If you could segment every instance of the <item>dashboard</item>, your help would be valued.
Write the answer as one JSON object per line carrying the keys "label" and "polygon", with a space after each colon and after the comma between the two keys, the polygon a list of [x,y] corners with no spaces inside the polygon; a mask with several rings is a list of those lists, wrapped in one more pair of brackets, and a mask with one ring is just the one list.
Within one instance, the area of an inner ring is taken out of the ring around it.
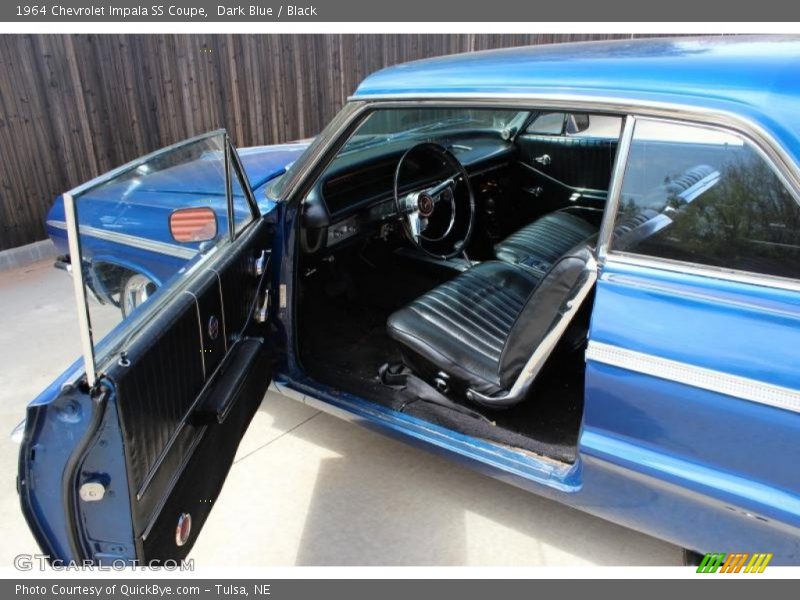
{"label": "dashboard", "polygon": [[[322,248],[330,248],[364,234],[377,233],[387,221],[393,221],[395,216],[394,185],[395,172],[400,158],[411,145],[407,141],[403,143],[388,143],[366,152],[355,152],[339,156],[305,199],[304,211],[322,216],[306,226],[318,229],[311,244],[306,244],[305,252],[314,252]],[[503,140],[496,135],[479,135],[449,140],[436,140],[442,145],[448,148],[464,166],[471,180],[510,164],[516,158],[516,147],[510,142]],[[432,169],[424,164],[412,165],[412,176],[402,183],[401,194],[426,187],[439,180],[441,175],[436,166]]]}

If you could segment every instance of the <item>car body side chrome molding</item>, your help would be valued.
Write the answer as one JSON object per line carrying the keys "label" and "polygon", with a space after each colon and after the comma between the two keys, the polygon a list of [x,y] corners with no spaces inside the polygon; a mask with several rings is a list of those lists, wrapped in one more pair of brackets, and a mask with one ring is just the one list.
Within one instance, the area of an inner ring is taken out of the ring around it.
{"label": "car body side chrome molding", "polygon": [[709,391],[794,412],[800,412],[800,391],[752,379],[693,365],[590,340],[586,352],[586,360],[604,364]]}
{"label": "car body side chrome molding", "polygon": [[[198,252],[197,250],[133,235],[110,231],[91,226],[84,225],[80,225],[79,229],[81,234],[129,246],[175,257],[189,260],[195,257]],[[53,227],[67,230],[67,225],[65,221],[48,220],[46,224]]]}
{"label": "car body side chrome molding", "polygon": [[666,271],[674,273],[716,279],[749,285],[754,285],[796,292],[800,292],[800,281],[777,276],[773,276],[686,262],[657,257],[651,257],[616,251],[612,251],[607,257],[605,264],[610,266],[621,265]]}

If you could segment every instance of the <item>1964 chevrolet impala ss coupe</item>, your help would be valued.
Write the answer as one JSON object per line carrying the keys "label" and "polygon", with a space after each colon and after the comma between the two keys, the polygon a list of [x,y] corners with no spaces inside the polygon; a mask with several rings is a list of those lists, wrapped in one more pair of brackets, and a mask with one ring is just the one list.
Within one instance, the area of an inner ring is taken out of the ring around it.
{"label": "1964 chevrolet impala ss coupe", "polygon": [[56,559],[97,561],[182,558],[193,545],[222,487],[238,443],[269,386],[300,401],[445,454],[520,487],[700,552],[773,552],[773,563],[800,563],[800,76],[800,41],[743,39],[735,40],[663,40],[542,47],[447,57],[392,67],[368,77],[333,122],[306,147],[250,149],[239,156],[224,132],[209,133],[135,161],[65,194],[49,217],[52,235],[67,231],[62,262],[69,262],[78,301],[84,356],[29,405],[17,483],[23,511],[43,550]]}

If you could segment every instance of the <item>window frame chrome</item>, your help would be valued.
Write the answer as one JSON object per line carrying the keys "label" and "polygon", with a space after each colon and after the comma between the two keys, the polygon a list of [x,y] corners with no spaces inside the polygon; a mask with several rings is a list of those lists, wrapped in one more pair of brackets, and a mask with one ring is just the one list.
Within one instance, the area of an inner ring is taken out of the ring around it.
{"label": "window frame chrome", "polygon": [[[627,132],[627,119],[614,167],[609,198],[604,214],[598,245],[598,262],[602,268],[607,262],[657,269],[742,283],[795,291],[800,291],[800,280],[749,271],[740,270],[652,256],[635,252],[613,251],[613,233],[635,130],[637,123],[660,123],[702,129],[727,135],[734,135],[752,148],[767,165],[800,207],[800,191],[756,140],[744,133],[727,127],[687,121],[683,119],[629,115],[631,129]],[[624,165],[617,164],[624,155]]]}
{"label": "window frame chrome", "polygon": [[62,195],[64,206],[68,246],[70,254],[74,257],[71,275],[75,297],[77,311],[81,349],[87,382],[89,386],[93,387],[97,379],[95,346],[91,335],[91,320],[86,292],[87,288],[84,281],[83,272],[83,266],[77,213],[73,194],[73,190]]}
{"label": "window frame chrome", "polygon": [[634,132],[637,120],[635,116],[629,114],[625,116],[619,140],[611,176],[607,199],[605,206],[596,248],[598,265],[601,269],[609,252],[616,216],[621,196],[622,185],[627,167]]}
{"label": "window frame chrome", "polygon": [[[224,145],[223,156],[225,167],[228,219],[228,233],[223,249],[246,233],[259,218],[260,212],[244,169],[225,129],[218,129],[183,140],[137,158],[86,182],[62,194],[65,213],[65,226],[70,255],[73,259],[72,277],[78,320],[83,369],[78,368],[68,376],[63,387],[75,385],[83,374],[90,389],[95,386],[102,373],[102,367],[114,361],[116,354],[125,342],[138,337],[138,333],[150,322],[165,305],[182,291],[201,269],[215,263],[212,257],[218,254],[219,247],[215,246],[207,253],[207,260],[201,261],[188,269],[174,293],[166,295],[131,322],[130,328],[136,333],[130,335],[123,329],[98,353],[97,346],[104,338],[96,343],[93,338],[87,292],[88,287],[84,278],[77,208],[75,197],[85,193],[135,169],[161,155],[206,139],[222,136]],[[237,177],[244,190],[251,214],[251,221],[234,236],[231,184],[233,177]]]}
{"label": "window frame chrome", "polygon": [[[772,168],[790,193],[800,202],[800,166],[772,134],[750,118],[731,111],[676,102],[648,101],[621,97],[574,93],[561,94],[531,92],[527,93],[497,93],[475,94],[464,93],[428,94],[362,95],[349,97],[348,102],[331,124],[312,144],[310,151],[298,160],[298,168],[281,191],[280,200],[291,203],[300,202],[329,162],[331,153],[348,139],[353,127],[364,113],[378,109],[419,107],[516,109],[521,110],[547,109],[619,115],[627,120],[662,120],[684,125],[693,125],[735,134],[747,140]],[[619,197],[612,197],[611,189],[620,191],[627,163],[616,160],[604,216],[598,239],[597,260],[599,271],[609,262],[627,262],[669,271],[687,272],[706,277],[793,291],[800,289],[800,280],[657,258],[624,255],[611,249],[611,240]],[[621,145],[626,134],[624,125],[619,139]],[[607,244],[599,244],[605,237]],[[615,218],[606,217],[610,212]]]}

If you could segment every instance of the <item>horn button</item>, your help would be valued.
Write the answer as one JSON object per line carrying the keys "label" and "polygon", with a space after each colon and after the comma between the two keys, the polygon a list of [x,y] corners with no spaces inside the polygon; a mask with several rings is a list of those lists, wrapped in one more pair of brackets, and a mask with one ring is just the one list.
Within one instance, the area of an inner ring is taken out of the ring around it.
{"label": "horn button", "polygon": [[418,196],[417,203],[417,209],[421,217],[430,217],[433,213],[435,206],[434,200],[430,194],[426,193],[423,193]]}

